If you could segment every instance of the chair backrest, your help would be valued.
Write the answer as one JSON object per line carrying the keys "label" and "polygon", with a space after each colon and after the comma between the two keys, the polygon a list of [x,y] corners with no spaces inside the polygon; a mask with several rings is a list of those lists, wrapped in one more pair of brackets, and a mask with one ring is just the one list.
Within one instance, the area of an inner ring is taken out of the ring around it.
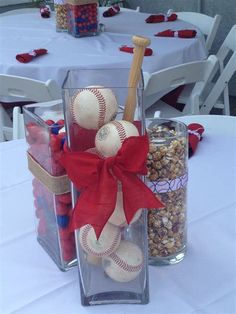
{"label": "chair backrest", "polygon": [[13,97],[19,99],[19,101],[33,101],[38,102],[47,101],[55,99],[61,98],[61,93],[59,87],[55,81],[50,79],[45,82],[28,78],[17,76],[12,75],[0,74],[0,96],[9,97]]}
{"label": "chair backrest", "polygon": [[200,110],[201,114],[208,114],[214,106],[223,92],[224,94],[223,100],[224,102],[224,114],[230,114],[229,107],[228,84],[233,75],[236,71],[236,23],[231,29],[225,39],[218,51],[216,55],[219,60],[220,68],[220,73],[210,92],[206,98]]}
{"label": "chair backrest", "polygon": [[[45,82],[31,79],[23,77],[10,75],[0,74],[0,98],[10,102],[8,105],[12,107],[17,106],[17,102],[31,101],[34,102],[43,102],[62,98],[61,97],[61,92],[59,87],[55,81],[51,79]],[[18,121],[18,119],[14,119],[18,115],[13,115],[13,129],[10,131],[8,127],[6,131],[8,134],[9,132],[14,133],[13,138],[15,139],[21,137],[19,131],[22,127]],[[3,133],[5,124],[3,113],[0,117],[0,122],[3,127]],[[15,113],[19,113],[19,109],[15,109]]]}
{"label": "chair backrest", "polygon": [[199,28],[202,33],[206,36],[206,48],[207,48],[209,52],[212,46],[212,45],[217,33],[221,19],[221,16],[217,14],[213,17],[209,16],[205,14],[194,12],[177,12],[178,18],[182,20],[190,23],[194,25]]}
{"label": "chair backrest", "polygon": [[[212,55],[206,60],[185,63],[172,67],[170,67],[148,75],[144,72],[143,76],[144,82],[144,102],[146,101],[154,95],[161,92],[170,90],[182,85],[191,84],[195,83],[195,88],[198,82],[197,89],[193,88],[190,98],[189,113],[195,113],[192,111],[196,110],[194,102],[192,99],[194,94],[194,97],[199,97],[202,91],[202,86],[204,86],[206,81],[209,80],[210,75],[216,65],[218,61],[217,56]],[[144,107],[146,104],[144,103]]]}

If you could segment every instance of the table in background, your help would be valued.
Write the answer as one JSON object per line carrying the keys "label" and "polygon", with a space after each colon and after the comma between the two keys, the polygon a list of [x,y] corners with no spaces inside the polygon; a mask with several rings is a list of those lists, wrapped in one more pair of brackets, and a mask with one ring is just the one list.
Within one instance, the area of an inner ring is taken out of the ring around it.
{"label": "table in background", "polygon": [[95,306],[89,309],[80,305],[79,285],[76,268],[64,273],[58,270],[54,263],[38,244],[36,239],[32,190],[30,173],[28,172],[25,152],[27,148],[24,140],[0,143],[1,163],[1,183],[0,188],[1,212],[0,227],[0,313],[31,314],[61,314],[88,313],[104,314],[105,312],[115,314],[200,314],[234,314],[236,309],[235,298],[236,289],[235,266],[235,236],[236,224],[235,220],[236,194],[236,118],[223,116],[191,116],[178,119],[187,124],[193,122],[201,123],[205,128],[204,136],[195,154],[189,161],[188,210],[188,249],[185,259],[177,265],[162,267],[149,266],[150,280],[150,303],[146,305],[117,305]]}
{"label": "table in background", "polygon": [[[132,46],[132,35],[144,35],[151,39],[151,47],[153,50],[153,56],[145,57],[143,63],[143,71],[151,73],[164,68],[182,63],[204,59],[207,55],[204,38],[199,30],[196,38],[188,39],[155,37],[154,34],[165,29],[170,28],[175,29],[192,28],[197,29],[193,25],[179,20],[172,22],[167,22],[155,24],[148,24],[144,21],[149,14],[130,11],[122,11],[114,17],[105,18],[101,15],[104,8],[100,8],[100,22],[105,25],[105,31],[96,36],[79,38],[75,38],[71,35],[67,33],[56,33],[55,16],[53,11],[51,17],[47,19],[41,17],[38,10],[34,12],[15,15],[0,15],[0,40],[1,44],[0,57],[0,73],[7,74],[18,75],[44,81],[50,78],[56,80],[60,87],[61,86],[68,70],[73,69],[87,68],[126,67],[130,68],[132,60],[132,54],[119,51],[119,47],[122,45]],[[35,59],[27,64],[19,63],[15,58],[16,54],[27,52],[38,48],[44,48],[48,50],[48,54]]]}

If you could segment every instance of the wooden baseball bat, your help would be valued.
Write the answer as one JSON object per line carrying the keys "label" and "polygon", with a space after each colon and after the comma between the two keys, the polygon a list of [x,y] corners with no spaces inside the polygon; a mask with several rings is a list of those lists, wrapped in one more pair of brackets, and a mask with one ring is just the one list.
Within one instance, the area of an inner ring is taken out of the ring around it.
{"label": "wooden baseball bat", "polygon": [[130,71],[129,76],[128,84],[128,88],[129,88],[124,110],[123,119],[124,120],[128,121],[133,122],[134,118],[135,111],[136,105],[136,89],[140,78],[142,63],[144,55],[145,49],[150,43],[151,42],[148,38],[140,36],[133,36],[132,41],[135,47],[134,48],[134,53]]}

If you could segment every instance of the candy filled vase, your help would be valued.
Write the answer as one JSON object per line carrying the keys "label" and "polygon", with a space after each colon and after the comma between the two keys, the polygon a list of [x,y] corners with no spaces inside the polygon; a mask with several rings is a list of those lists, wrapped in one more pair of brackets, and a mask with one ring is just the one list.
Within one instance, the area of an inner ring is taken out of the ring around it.
{"label": "candy filled vase", "polygon": [[63,151],[63,145],[65,140],[64,121],[64,117],[62,107],[62,103],[57,101],[53,101],[43,104],[37,104],[27,105],[23,107],[26,139],[28,146],[27,153],[28,163],[28,167],[33,175],[32,186],[32,191],[34,200],[35,214],[36,230],[38,242],[56,264],[60,270],[65,271],[73,267],[77,264],[74,233],[69,230],[70,214],[72,207],[72,203],[70,183],[67,177],[65,169],[59,164],[59,159]]}
{"label": "candy filled vase", "polygon": [[[68,165],[67,172],[73,183],[73,201],[74,209],[73,214],[78,262],[78,268],[80,281],[81,303],[86,306],[93,305],[118,303],[145,304],[149,301],[148,279],[147,230],[146,210],[142,208],[136,211],[128,223],[126,210],[129,206],[124,207],[124,201],[129,193],[120,179],[125,173],[118,173],[119,166],[115,167],[117,153],[122,157],[125,148],[122,143],[129,143],[127,137],[140,137],[144,132],[144,121],[142,109],[142,94],[143,86],[141,81],[135,90],[137,103],[134,123],[123,121],[124,106],[129,89],[128,84],[129,69],[98,69],[84,70],[75,71],[69,71],[63,86],[63,96],[68,146],[68,160],[63,162]],[[142,182],[142,176],[135,176],[135,180]],[[130,153],[128,160],[135,160],[135,156]]]}

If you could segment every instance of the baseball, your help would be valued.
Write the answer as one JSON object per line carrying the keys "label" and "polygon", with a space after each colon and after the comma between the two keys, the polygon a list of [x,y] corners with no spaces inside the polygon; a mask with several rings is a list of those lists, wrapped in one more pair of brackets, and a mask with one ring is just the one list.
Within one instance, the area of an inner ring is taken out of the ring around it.
{"label": "baseball", "polygon": [[118,104],[115,96],[112,90],[101,86],[89,86],[80,90],[73,98],[71,106],[71,113],[74,121],[80,126],[87,129],[93,129],[97,130],[106,123],[112,120],[115,116],[118,110]]}
{"label": "baseball", "polygon": [[98,151],[105,157],[115,156],[118,151],[122,145],[123,141],[127,138],[132,136],[136,136],[140,135],[136,127],[130,122],[122,120],[116,120],[108,123],[101,127],[98,131],[95,138],[95,145]]}
{"label": "baseball", "polygon": [[89,254],[85,253],[84,257],[87,262],[91,264],[96,266],[100,266],[101,264],[102,258],[98,256],[92,255],[94,254]]}
{"label": "baseball", "polygon": [[111,254],[113,252],[117,249],[120,243],[121,236],[119,228],[109,223],[107,223],[102,231],[101,235],[100,236],[97,240],[96,235],[92,226],[90,225],[86,225],[80,228],[79,233],[79,241],[82,248],[87,254],[91,254],[96,256],[99,257]]}
{"label": "baseball", "polygon": [[[123,192],[118,190],[117,195],[116,205],[114,211],[110,217],[108,221],[110,223],[116,226],[122,227],[123,226],[127,224],[127,223],[123,207]],[[135,214],[133,218],[130,223],[131,224],[138,220],[141,215],[142,211],[140,208]]]}
{"label": "baseball", "polygon": [[135,279],[141,271],[143,266],[143,262],[144,258],[141,249],[137,245],[131,242],[127,241],[121,241],[120,245],[117,250],[110,255],[102,258],[102,262],[103,268],[106,274],[112,279],[119,282],[128,282]]}

